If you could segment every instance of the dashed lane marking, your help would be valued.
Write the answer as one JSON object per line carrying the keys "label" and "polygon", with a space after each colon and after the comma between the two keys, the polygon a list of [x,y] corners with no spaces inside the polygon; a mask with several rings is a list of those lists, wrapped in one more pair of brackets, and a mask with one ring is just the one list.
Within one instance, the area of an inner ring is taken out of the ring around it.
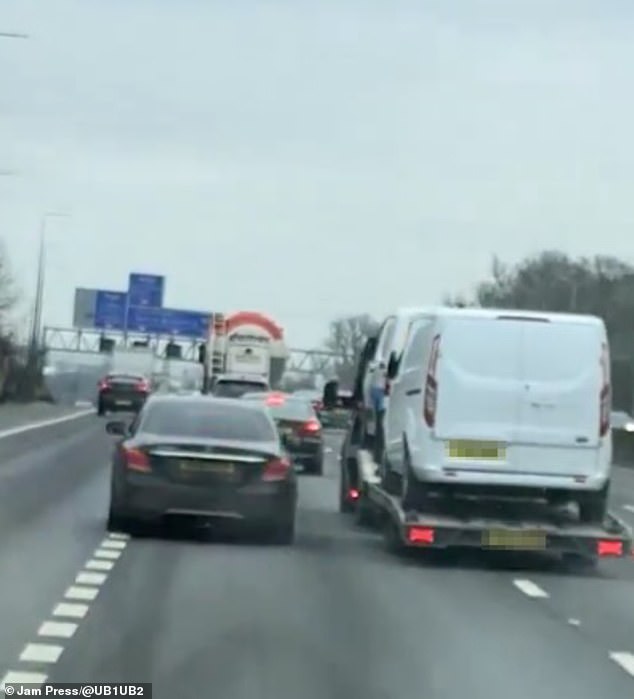
{"label": "dashed lane marking", "polygon": [[84,604],[59,603],[53,610],[53,616],[73,618],[80,619],[85,617],[89,610],[89,606]]}
{"label": "dashed lane marking", "polygon": [[46,681],[47,677],[45,674],[30,672],[9,671],[4,677],[0,686],[0,691],[4,691],[4,687],[8,684],[23,685],[41,685]]}
{"label": "dashed lane marking", "polygon": [[611,652],[609,655],[612,660],[616,663],[626,672],[634,678],[634,654],[627,652]]}
{"label": "dashed lane marking", "polygon": [[84,566],[86,570],[106,571],[110,571],[114,566],[114,562],[106,560],[102,560],[90,559]]}
{"label": "dashed lane marking", "polygon": [[99,590],[96,588],[81,586],[72,586],[67,589],[65,596],[66,599],[89,601],[94,601],[98,594]]}
{"label": "dashed lane marking", "polygon": [[79,624],[67,622],[59,622],[47,621],[41,625],[38,631],[38,635],[47,637],[62,638],[71,638],[74,634],[78,627]]}
{"label": "dashed lane marking", "polygon": [[20,660],[42,663],[56,663],[64,650],[62,646],[36,643],[29,643],[24,648],[20,656]]}
{"label": "dashed lane marking", "polygon": [[513,582],[514,586],[527,596],[533,598],[548,598],[549,596],[547,592],[546,592],[536,584],[530,580],[526,579],[515,579]]}
{"label": "dashed lane marking", "polygon": [[634,513],[634,505],[631,505],[627,504],[622,506],[623,509],[631,513]]}
{"label": "dashed lane marking", "polygon": [[[36,633],[41,638],[70,640],[74,635],[80,624],[70,621],[84,619],[90,610],[90,604],[98,597],[100,586],[106,582],[108,574],[112,569],[126,547],[129,537],[122,534],[111,534],[102,542],[76,576],[74,585],[69,586],[64,594],[64,601],[59,602],[53,609],[52,615],[57,620],[45,620]],[[20,662],[25,664],[24,668],[9,669],[0,683],[0,691],[6,684],[16,684],[41,686],[47,681],[48,676],[39,672],[31,672],[28,667],[28,663],[53,664],[58,661],[64,650],[64,646],[45,643],[27,643],[19,657]]]}
{"label": "dashed lane marking", "polygon": [[107,578],[107,574],[103,573],[89,572],[80,572],[75,579],[75,583],[79,585],[93,585],[100,586],[105,582]]}
{"label": "dashed lane marking", "polygon": [[121,551],[117,551],[113,550],[100,548],[95,551],[93,555],[95,558],[99,558],[113,560],[117,560],[121,555]]}
{"label": "dashed lane marking", "polygon": [[33,430],[50,426],[78,419],[96,413],[95,408],[87,410],[82,410],[63,416],[27,424],[12,428],[0,431],[0,439],[16,435]]}

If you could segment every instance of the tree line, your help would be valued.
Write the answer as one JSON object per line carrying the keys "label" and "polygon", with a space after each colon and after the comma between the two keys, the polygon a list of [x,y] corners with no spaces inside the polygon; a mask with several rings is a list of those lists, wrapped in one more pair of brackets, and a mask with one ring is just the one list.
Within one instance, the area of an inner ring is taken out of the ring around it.
{"label": "tree line", "polygon": [[37,399],[49,399],[44,385],[42,373],[45,355],[44,348],[37,347],[29,354],[16,338],[14,324],[10,318],[11,312],[15,310],[19,297],[11,268],[9,256],[4,246],[0,241],[0,401],[25,401]]}
{"label": "tree line", "polygon": [[[522,260],[516,264],[505,263],[497,257],[493,258],[489,277],[478,283],[472,291],[449,294],[441,301],[445,305],[464,307],[475,307],[592,314],[603,318],[609,333],[612,358],[613,408],[628,411],[632,409],[634,389],[634,266],[615,257],[600,255],[592,257],[571,257],[558,250],[547,250]],[[350,384],[354,377],[356,359],[367,337],[376,332],[380,322],[366,313],[332,320],[323,347],[337,355],[334,368],[342,384]]]}

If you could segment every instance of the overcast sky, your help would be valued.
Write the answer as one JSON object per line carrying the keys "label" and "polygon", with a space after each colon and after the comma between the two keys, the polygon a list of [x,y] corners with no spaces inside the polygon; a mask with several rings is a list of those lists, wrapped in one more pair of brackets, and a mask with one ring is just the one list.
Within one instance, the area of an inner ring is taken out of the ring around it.
{"label": "overcast sky", "polygon": [[0,170],[19,169],[20,177],[0,177],[0,232],[25,295],[33,286],[38,221],[46,210],[68,211],[72,217],[51,221],[45,316],[48,324],[70,325],[74,287],[124,288],[130,269],[167,275],[167,303],[174,307],[226,311],[247,308],[269,312],[285,325],[291,347],[319,343],[332,316],[364,310],[379,315],[396,306],[438,302],[444,292],[464,290],[486,275],[493,252],[510,261],[549,246],[577,254],[608,253],[634,260],[634,193],[632,177],[634,158],[634,2],[625,0],[231,0],[1,0],[0,30],[29,32],[30,41],[0,39]]}

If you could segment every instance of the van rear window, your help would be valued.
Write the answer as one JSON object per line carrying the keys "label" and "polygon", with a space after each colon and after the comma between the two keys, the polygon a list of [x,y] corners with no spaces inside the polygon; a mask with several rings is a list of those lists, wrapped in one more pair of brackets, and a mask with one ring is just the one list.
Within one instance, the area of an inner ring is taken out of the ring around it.
{"label": "van rear window", "polygon": [[516,378],[520,372],[522,323],[500,323],[494,318],[456,318],[449,321],[442,330],[441,353],[441,363],[452,365],[457,371],[486,378],[497,378],[501,379]]}

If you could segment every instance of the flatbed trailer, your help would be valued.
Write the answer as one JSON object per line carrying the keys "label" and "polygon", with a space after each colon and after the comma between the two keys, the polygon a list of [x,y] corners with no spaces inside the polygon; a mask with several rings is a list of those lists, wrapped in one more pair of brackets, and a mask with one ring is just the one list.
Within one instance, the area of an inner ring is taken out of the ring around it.
{"label": "flatbed trailer", "polygon": [[[614,514],[609,513],[603,526],[585,525],[564,514],[554,515],[546,508],[536,511],[535,506],[513,503],[507,511],[483,509],[480,503],[468,505],[456,514],[405,512],[398,497],[390,494],[383,488],[376,467],[369,452],[359,448],[354,455],[357,461],[357,488],[347,497],[353,501],[358,521],[364,524],[376,524],[382,527],[391,550],[413,549],[447,549],[454,548],[553,554],[569,559],[592,564],[602,558],[624,558],[632,555],[632,530]],[[346,465],[342,463],[342,474]]]}

